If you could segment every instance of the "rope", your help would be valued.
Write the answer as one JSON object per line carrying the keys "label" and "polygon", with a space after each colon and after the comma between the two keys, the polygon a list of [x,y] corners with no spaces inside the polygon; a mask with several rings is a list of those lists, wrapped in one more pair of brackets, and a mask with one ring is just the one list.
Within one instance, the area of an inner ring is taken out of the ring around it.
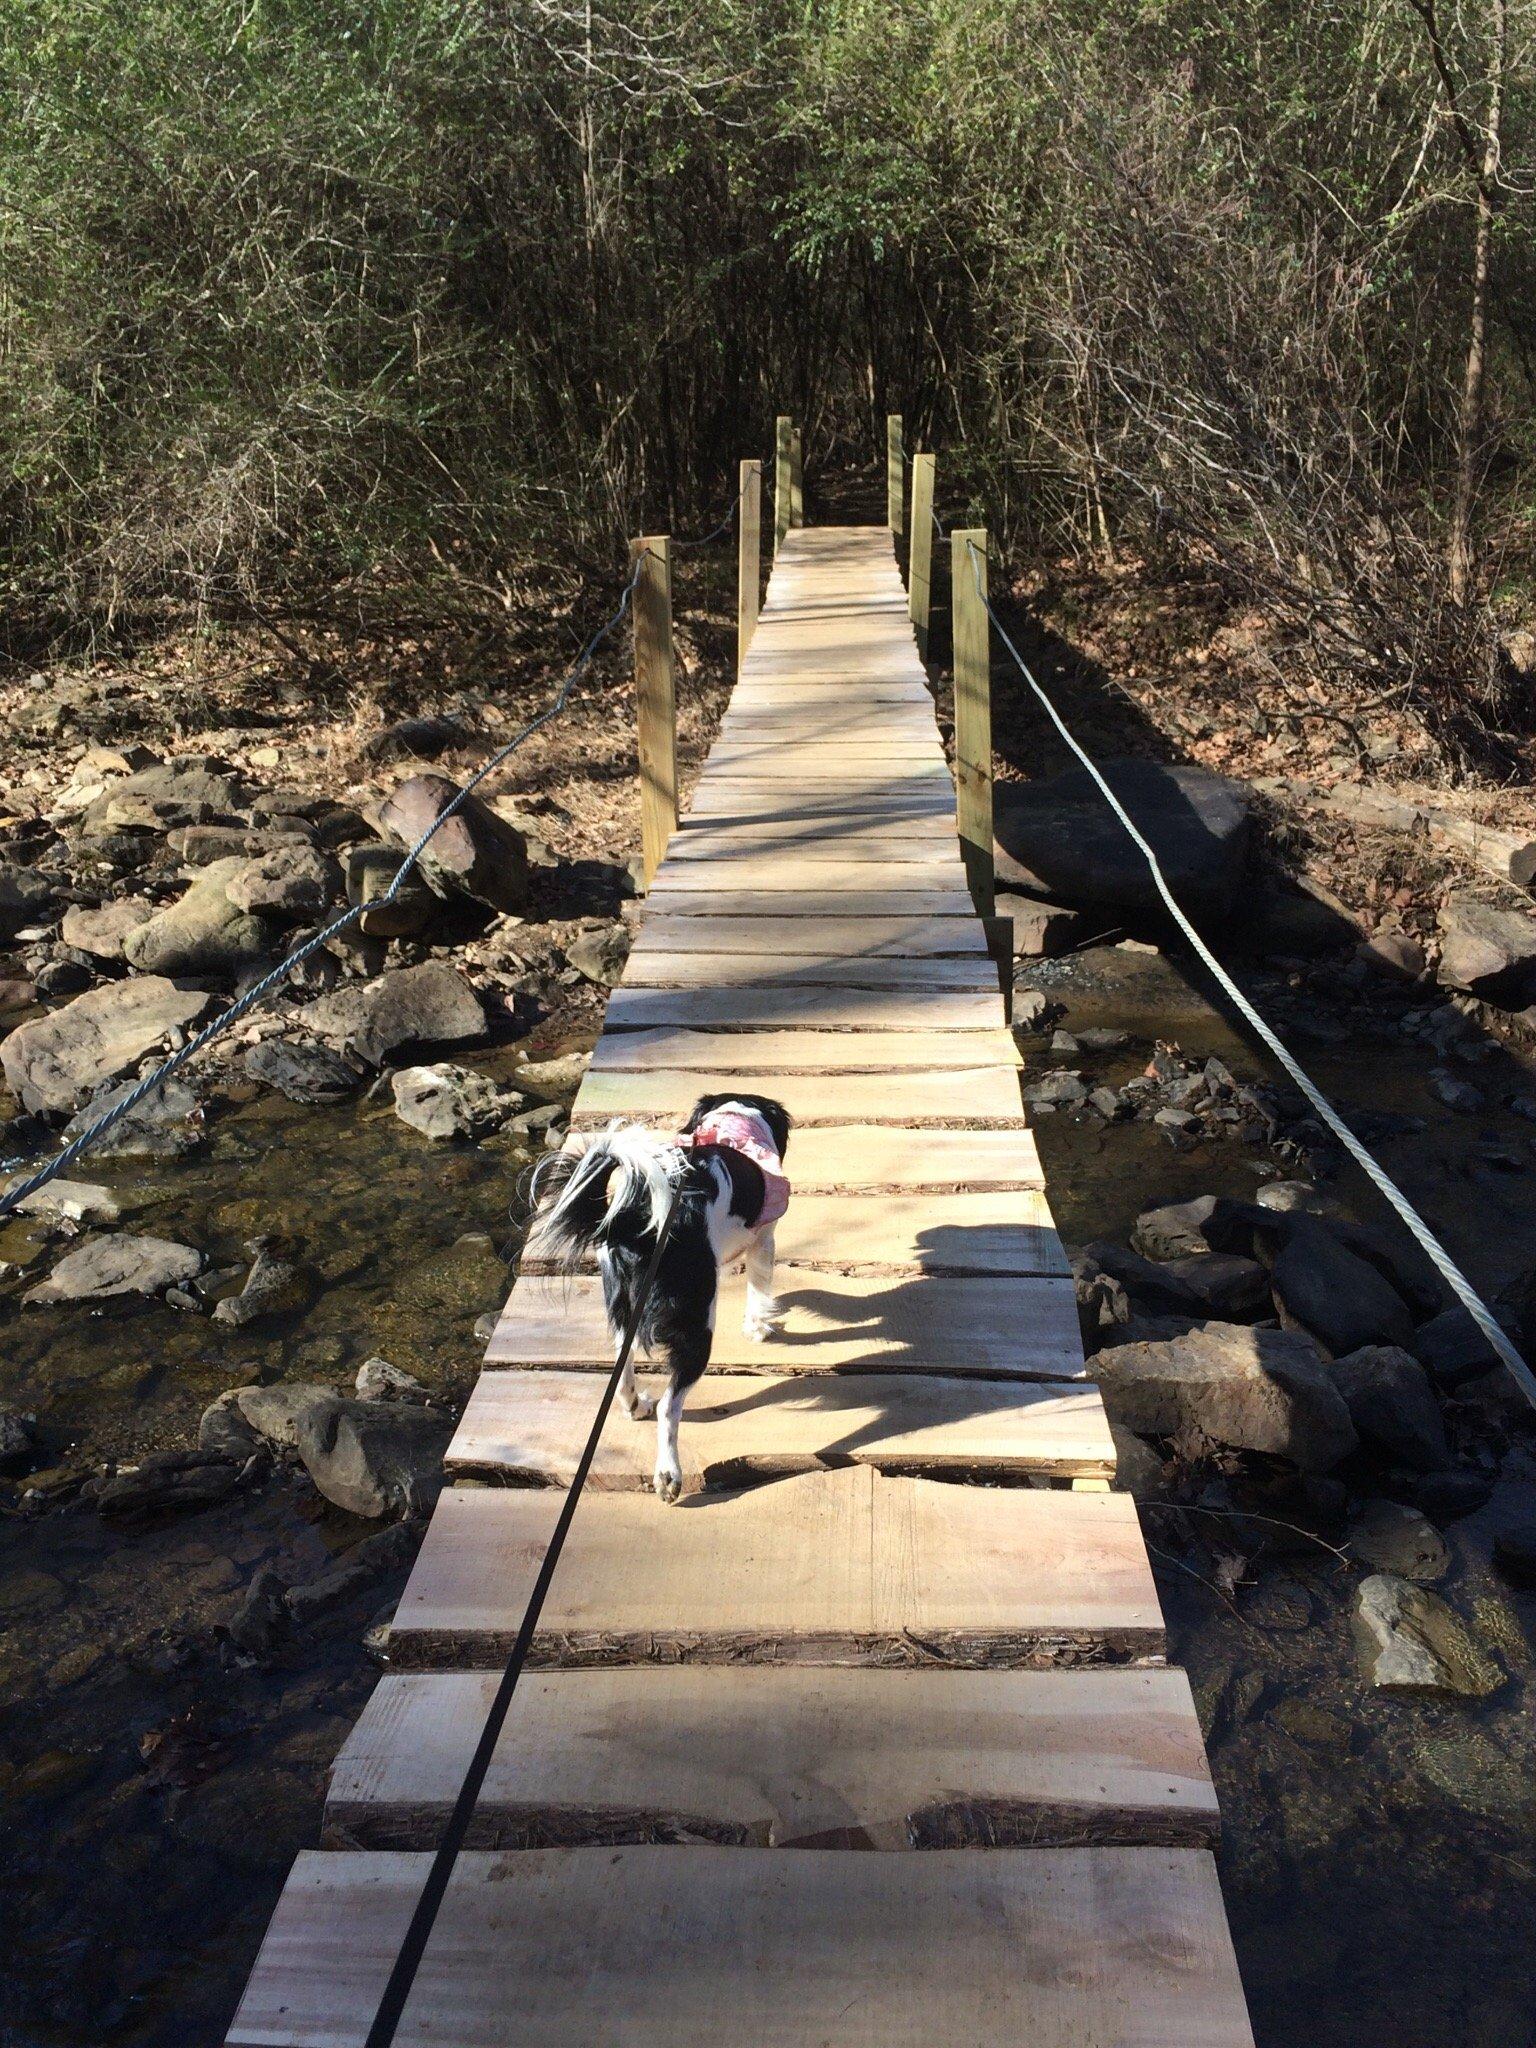
{"label": "rope", "polygon": [[710,532],[699,538],[689,540],[673,538],[670,543],[672,548],[678,550],[693,550],[707,546],[719,537],[733,522],[745,490],[745,483],[741,482],[731,499],[727,511],[719,522]]}
{"label": "rope", "polygon": [[1010,637],[981,585],[981,550],[968,541],[976,591],[1007,650],[1064,742],[1084,767],[1147,864],[1163,902],[1196,953],[1279,1064],[1395,1212],[1535,1408],[1536,1377],[1473,1286],[1405,1196],[1335,1110],[1211,951],[1174,897],[1153,848],[1133,821],[1095,762],[1075,738]]}
{"label": "rope", "polygon": [[521,745],[564,711],[600,644],[617,628],[628,610],[643,566],[643,554],[637,561],[616,609],[588,640],[552,703],[488,758],[408,850],[383,896],[351,907],[292,951],[227,1009],[154,1070],[114,1106],[29,1177],[0,1196],[0,1220],[18,1212],[22,1204],[79,1159],[91,1146],[208,1046],[234,1026],[334,937],[355,924],[365,911],[392,905],[431,839],[461,809],[475,789]]}
{"label": "rope", "polygon": [[364,2048],[390,2048],[428,1944],[514,1696],[571,1523],[616,1392],[631,1353],[672,1227],[681,1192],[674,1191],[641,1283],[634,1310],[613,1369],[607,1381],[590,1430],[477,1743],[364,2042]]}

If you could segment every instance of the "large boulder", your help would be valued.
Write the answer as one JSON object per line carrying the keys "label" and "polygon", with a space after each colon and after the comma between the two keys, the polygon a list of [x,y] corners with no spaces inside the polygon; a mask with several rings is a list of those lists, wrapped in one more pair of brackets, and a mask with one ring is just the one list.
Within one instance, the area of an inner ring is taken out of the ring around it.
{"label": "large boulder", "polygon": [[1394,1462],[1419,1471],[1438,1471],[1450,1461],[1442,1413],[1422,1366],[1404,1350],[1387,1345],[1366,1347],[1335,1360],[1330,1370],[1348,1408],[1360,1439]]}
{"label": "large boulder", "polygon": [[1274,1301],[1284,1326],[1307,1331],[1330,1357],[1337,1358],[1368,1346],[1385,1345],[1407,1348],[1413,1337],[1413,1317],[1403,1298],[1378,1267],[1342,1242],[1321,1219],[1289,1218],[1290,1228],[1274,1257],[1269,1277]]}
{"label": "large boulder", "polygon": [[0,1043],[0,1065],[10,1086],[30,1112],[57,1113],[72,1111],[86,1096],[129,1073],[147,1055],[203,1016],[210,999],[206,993],[180,990],[168,979],[151,976],[113,983],[85,992],[47,1016],[22,1024]]}
{"label": "large boulder", "polygon": [[270,1039],[251,1047],[244,1056],[244,1069],[252,1077],[297,1102],[310,1105],[335,1103],[354,1093],[362,1080],[362,1072],[342,1055],[314,1042]]}
{"label": "large boulder", "polygon": [[[998,784],[993,794],[998,884],[1063,905],[1132,919],[1167,916],[1144,859],[1085,770],[1076,770],[1042,782]],[[1252,828],[1248,806],[1240,785],[1193,766],[1168,766],[1151,760],[1119,759],[1102,764],[1106,780],[1155,851],[1176,900],[1197,923],[1220,924],[1232,913],[1243,882]]]}
{"label": "large boulder", "polygon": [[1298,1334],[1207,1321],[1175,1339],[1118,1345],[1097,1354],[1092,1364],[1112,1420],[1142,1435],[1171,1436],[1191,1427],[1218,1444],[1285,1457],[1304,1470],[1326,1470],[1355,1448],[1357,1437],[1345,1403],[1310,1341]]}
{"label": "large boulder", "polygon": [[442,1484],[442,1459],[453,1430],[452,1422],[440,1414],[402,1403],[339,1399],[312,1405],[298,1418],[296,1430],[298,1454],[319,1491],[337,1506],[360,1517],[377,1518],[393,1513],[421,1513],[432,1505]]}
{"label": "large boulder", "polygon": [[1526,912],[1495,909],[1467,891],[1455,891],[1446,900],[1438,916],[1442,950],[1437,975],[1443,983],[1508,1007],[1516,1007],[1536,1001],[1536,919]]}
{"label": "large boulder", "polygon": [[54,895],[53,885],[37,871],[11,862],[0,862],[0,940],[13,938],[17,933],[48,914]]}
{"label": "large boulder", "polygon": [[23,1295],[24,1304],[32,1306],[102,1299],[125,1294],[157,1295],[192,1278],[202,1269],[202,1255],[188,1247],[148,1236],[122,1235],[98,1237],[77,1248],[60,1261],[49,1278]]}
{"label": "large boulder", "polygon": [[302,839],[287,839],[234,871],[225,887],[228,900],[236,909],[287,924],[320,916],[342,891],[342,874],[335,861]]}
{"label": "large boulder", "polygon": [[[471,794],[421,853],[420,868],[430,883],[444,893],[461,893],[502,912],[520,912],[525,908],[528,876],[527,846],[523,834]],[[413,846],[461,791],[458,784],[439,774],[422,774],[402,782],[380,808],[379,823],[386,836],[404,850]]]}
{"label": "large boulder", "polygon": [[457,1043],[481,1038],[486,1030],[483,1008],[466,978],[447,963],[433,961],[415,968],[390,971],[367,983],[335,991],[308,1005],[297,1020],[308,1033],[344,1051],[351,1051],[375,1066],[390,1054],[407,1045]]}
{"label": "large boulder", "polygon": [[1131,1240],[1136,1250],[1148,1259],[1163,1262],[1210,1253],[1246,1255],[1252,1252],[1255,1227],[1268,1220],[1257,1213],[1257,1205],[1218,1196],[1201,1196],[1185,1202],[1166,1204],[1139,1214]]}
{"label": "large boulder", "polygon": [[265,922],[232,902],[228,887],[245,873],[248,863],[239,857],[212,862],[179,900],[129,932],[123,940],[123,956],[139,971],[170,976],[228,975],[267,961],[270,951],[270,931]]}
{"label": "large boulder", "polygon": [[[161,1083],[91,1144],[91,1158],[128,1157],[179,1157],[195,1148],[203,1139],[203,1113],[196,1093],[186,1084],[174,1078]],[[131,1079],[94,1095],[66,1125],[63,1134],[66,1143],[72,1142],[127,1098],[139,1084]]]}

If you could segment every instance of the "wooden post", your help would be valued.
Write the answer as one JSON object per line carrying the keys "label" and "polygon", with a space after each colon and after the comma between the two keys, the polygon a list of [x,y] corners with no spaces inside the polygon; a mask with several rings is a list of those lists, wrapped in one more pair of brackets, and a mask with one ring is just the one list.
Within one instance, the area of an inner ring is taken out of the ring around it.
{"label": "wooden post", "polygon": [[790,416],[780,415],[776,421],[775,484],[775,527],[774,550],[776,555],[790,526],[791,486],[791,458],[793,426]]}
{"label": "wooden post", "polygon": [[672,632],[669,537],[651,535],[633,541],[631,559],[640,558],[640,572],[633,596],[635,678],[644,873],[648,887],[678,824],[675,685]]}
{"label": "wooden post", "polygon": [[789,523],[794,529],[804,525],[802,430],[797,424],[791,427],[790,456],[790,480]]}
{"label": "wooden post", "polygon": [[911,526],[908,555],[909,616],[914,628],[920,657],[926,660],[928,650],[933,544],[933,510],[936,456],[932,453],[917,453],[912,462]]}
{"label": "wooden post", "polygon": [[762,462],[756,458],[740,462],[740,489],[738,513],[738,677],[741,672],[759,614],[761,581],[761,526]]}
{"label": "wooden post", "polygon": [[904,471],[903,422],[901,414],[887,415],[887,474],[888,524],[893,535],[900,537],[904,529]]}
{"label": "wooden post", "polygon": [[992,915],[994,885],[989,621],[985,601],[987,588],[986,529],[956,530],[951,535],[951,562],[954,665],[955,765],[958,829],[969,885],[980,916]]}

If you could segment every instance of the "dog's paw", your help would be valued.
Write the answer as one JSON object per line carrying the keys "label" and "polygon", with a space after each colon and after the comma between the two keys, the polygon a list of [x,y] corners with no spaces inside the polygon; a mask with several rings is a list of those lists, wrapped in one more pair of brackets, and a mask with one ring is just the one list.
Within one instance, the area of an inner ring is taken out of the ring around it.
{"label": "dog's paw", "polygon": [[628,1412],[633,1421],[642,1422],[654,1419],[656,1412],[656,1399],[648,1394],[638,1394]]}
{"label": "dog's paw", "polygon": [[679,1499],[682,1488],[680,1471],[659,1469],[655,1472],[653,1482],[654,1490],[659,1500],[666,1504],[673,1504]]}
{"label": "dog's paw", "polygon": [[748,1340],[755,1342],[769,1342],[783,1331],[785,1319],[783,1313],[777,1310],[750,1314],[744,1318],[744,1334]]}

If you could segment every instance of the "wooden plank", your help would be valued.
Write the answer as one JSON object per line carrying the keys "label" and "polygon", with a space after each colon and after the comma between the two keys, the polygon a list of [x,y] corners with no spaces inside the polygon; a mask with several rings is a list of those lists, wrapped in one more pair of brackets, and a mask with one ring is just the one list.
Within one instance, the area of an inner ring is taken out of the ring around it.
{"label": "wooden plank", "polygon": [[[1045,1178],[1032,1132],[1023,1127],[981,1130],[832,1125],[797,1129],[792,1138],[793,1183],[797,1194],[846,1192],[979,1191],[989,1189],[1044,1188]],[[567,1147],[581,1148],[586,1138],[578,1133],[567,1138]]]}
{"label": "wooden plank", "polygon": [[660,907],[644,916],[634,947],[636,953],[693,951],[760,952],[774,958],[799,954],[918,958],[986,955],[986,942],[979,923],[974,920],[904,916],[880,918],[843,917],[829,914],[816,917],[734,917],[673,914]]}
{"label": "wooden plank", "polygon": [[761,551],[762,463],[756,459],[744,459],[739,464],[737,655],[738,676],[747,657],[761,604]]}
{"label": "wooden plank", "polygon": [[715,1032],[758,1032],[792,1024],[803,1030],[830,1032],[948,1032],[973,1042],[977,1034],[997,1031],[1004,1025],[1001,994],[958,991],[906,991],[812,987],[653,989],[620,985],[610,995],[605,1020],[606,1032],[649,1030],[662,1026],[707,1028]]}
{"label": "wooden plank", "polygon": [[715,1071],[729,1066],[741,1075],[772,1076],[793,1072],[869,1074],[918,1067],[934,1070],[982,1065],[1020,1065],[1019,1054],[1007,1031],[960,1034],[896,1029],[835,1031],[761,1029],[728,1033],[660,1027],[605,1034],[593,1051],[591,1072],[637,1072],[668,1068]]}
{"label": "wooden plank", "polygon": [[817,917],[833,913],[849,917],[874,918],[897,916],[938,917],[974,917],[974,909],[968,893],[962,890],[922,889],[858,890],[773,890],[754,888],[723,888],[715,884],[690,888],[672,875],[688,873],[686,863],[682,869],[672,871],[664,888],[653,884],[648,893],[648,903],[670,915],[765,916]]}
{"label": "wooden plank", "polygon": [[[612,1842],[712,1841],[723,1845],[881,1850],[1148,1843],[1216,1847],[1220,1823],[1197,1717],[1183,1671],[1139,1668],[1077,1672],[973,1672],[776,1668],[655,1668],[528,1674],[521,1682],[471,1823],[470,1848],[536,1848]],[[436,1842],[465,1772],[497,1682],[492,1673],[395,1674],[383,1677],[332,1767],[324,1830],[329,1848],[427,1848]]]}
{"label": "wooden plank", "polygon": [[[779,1267],[882,1276],[1010,1277],[1065,1276],[1069,1270],[1042,1188],[963,1192],[796,1194],[775,1232]],[[523,1250],[522,1271],[532,1273],[549,1270],[533,1229]]]}
{"label": "wooden plank", "polygon": [[760,953],[646,952],[631,953],[623,978],[624,986],[677,988],[702,986],[722,989],[779,986],[954,991],[994,994],[1000,988],[995,963],[988,957],[953,958],[933,956],[927,958],[796,954],[793,959],[768,957]]}
{"label": "wooden plank", "polygon": [[[593,1495],[574,1518],[529,1656],[536,1668],[694,1661],[1022,1668],[1161,1659],[1164,1629],[1133,1503],[1126,1494],[949,1485],[931,1480],[884,1478],[863,1466],[771,1481],[744,1490],[691,1496],[670,1510],[648,1495]],[[396,1669],[497,1667],[511,1648],[560,1505],[553,1489],[452,1488],[442,1493],[391,1627],[388,1652]]]}
{"label": "wooden plank", "polygon": [[674,860],[801,860],[817,862],[876,861],[891,867],[928,863],[956,857],[958,842],[952,829],[947,833],[895,833],[886,825],[871,826],[854,823],[820,830],[764,821],[733,826],[684,820],[669,846],[669,857]]}
{"label": "wooden plank", "polygon": [[911,819],[955,819],[955,788],[946,770],[856,777],[851,771],[837,783],[824,786],[769,780],[752,775],[705,772],[696,780],[690,801],[690,815],[701,818],[731,817],[797,820],[826,818],[837,822],[851,815],[887,822],[895,830]]}
{"label": "wooden plank", "polygon": [[[400,2040],[440,2048],[571,2048],[574,2042],[643,2048],[719,2048],[722,2032],[758,2048],[999,2048],[1253,2048],[1213,1859],[1206,1850],[1119,1847],[901,1853],[641,1846],[467,1854],[459,1858],[401,2024]],[[361,2048],[431,1861],[426,1854],[306,1852],[295,1862],[228,2039],[231,2048]]]}
{"label": "wooden plank", "polygon": [[958,843],[952,805],[923,815],[892,807],[884,811],[863,811],[856,802],[840,809],[818,809],[814,805],[795,803],[778,808],[712,811],[688,818],[677,837],[689,836],[691,857],[698,857],[697,841],[798,847],[827,842],[841,852],[872,842],[879,844],[904,839],[912,843],[948,851]]}
{"label": "wooden plank", "polygon": [[986,605],[987,575],[987,535],[984,529],[956,530],[951,535],[952,568],[951,572],[958,825],[963,854],[980,913],[990,916],[993,906],[993,826],[990,688],[990,625]]}
{"label": "wooden plank", "polygon": [[[777,1078],[772,1093],[785,1105],[796,1125],[864,1123],[965,1128],[1014,1125],[1020,1118],[1018,1074],[1009,1067],[978,1068],[943,1071],[837,1075],[786,1074]],[[700,1095],[727,1092],[740,1086],[741,1076],[732,1068],[715,1073],[667,1069],[649,1073],[588,1072],[576,1098],[571,1119],[578,1128],[621,1116],[673,1121],[678,1128]]]}
{"label": "wooden plank", "polygon": [[678,823],[677,728],[671,609],[670,541],[666,536],[650,535],[635,540],[631,554],[639,569],[633,598],[635,686],[644,873],[647,880],[656,872]]}
{"label": "wooden plank", "polygon": [[[862,893],[884,892],[908,895],[939,891],[952,899],[963,894],[969,903],[964,871],[957,852],[941,847],[925,859],[894,865],[859,857],[811,861],[769,853],[721,862],[708,859],[664,861],[653,886],[656,894],[697,893],[715,888],[746,890],[766,898],[783,893],[826,893],[847,889]],[[838,905],[830,903],[826,907],[835,913]]]}
{"label": "wooden plank", "polygon": [[[793,1376],[710,1372],[691,1390],[678,1440],[684,1492],[740,1485],[748,1476],[776,1476],[865,1463],[880,1472],[1002,1480],[1027,1476],[1109,1478],[1116,1456],[1099,1392],[1094,1385],[973,1379],[935,1375]],[[450,1476],[481,1475],[501,1484],[570,1486],[592,1423],[601,1382],[589,1371],[482,1372],[445,1457]],[[655,1422],[637,1422],[616,1405],[609,1414],[586,1484],[598,1491],[643,1491],[651,1488],[656,1442]],[[640,1382],[657,1395],[667,1382],[658,1374]]]}
{"label": "wooden plank", "polygon": [[[1073,1287],[1061,1279],[1010,1280],[876,1279],[791,1269],[781,1272],[776,1290],[785,1326],[766,1344],[743,1335],[745,1287],[740,1275],[725,1276],[721,1285],[711,1369],[768,1373],[925,1373],[1081,1382],[1086,1376]],[[488,1367],[609,1371],[614,1351],[597,1279],[579,1276],[566,1281],[528,1274],[516,1281],[485,1354]]]}

